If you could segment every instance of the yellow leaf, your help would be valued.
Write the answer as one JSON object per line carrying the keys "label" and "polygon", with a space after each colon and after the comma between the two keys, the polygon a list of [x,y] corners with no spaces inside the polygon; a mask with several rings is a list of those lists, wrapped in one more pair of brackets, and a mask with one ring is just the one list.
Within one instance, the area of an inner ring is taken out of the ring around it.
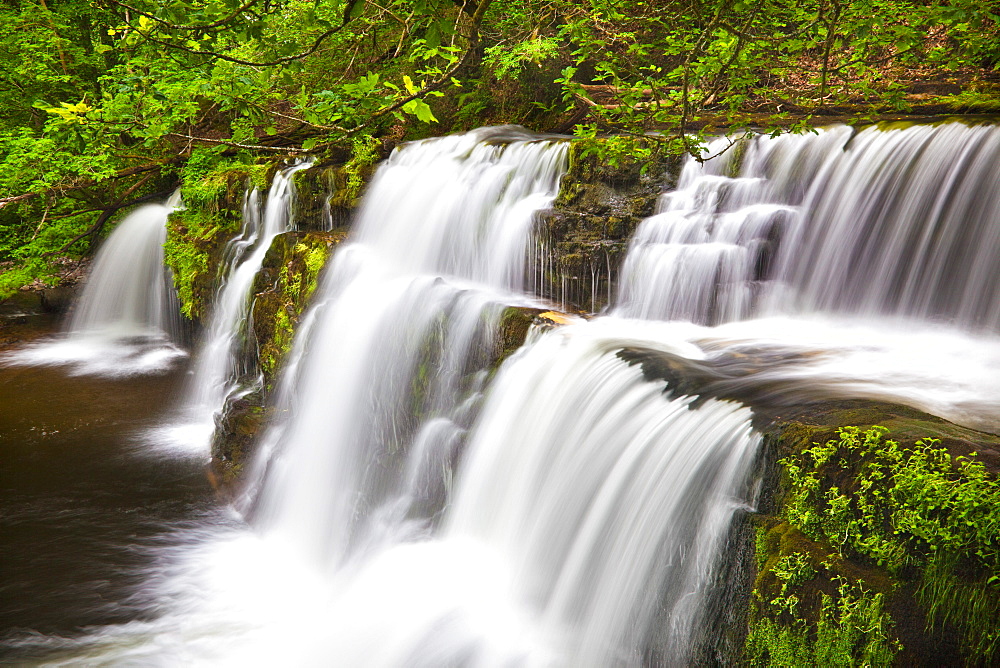
{"label": "yellow leaf", "polygon": [[557,324],[569,324],[572,322],[569,317],[565,314],[553,311],[547,311],[538,315],[538,317],[548,320]]}

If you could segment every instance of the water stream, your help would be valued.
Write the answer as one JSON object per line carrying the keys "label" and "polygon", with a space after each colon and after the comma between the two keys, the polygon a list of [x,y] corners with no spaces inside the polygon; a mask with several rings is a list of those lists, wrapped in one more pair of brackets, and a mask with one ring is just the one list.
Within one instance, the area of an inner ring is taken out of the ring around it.
{"label": "water stream", "polygon": [[3,355],[3,363],[27,365],[70,365],[75,373],[114,376],[162,372],[173,366],[185,353],[175,345],[180,327],[180,314],[170,272],[164,266],[163,253],[167,217],[180,203],[179,191],[163,204],[145,204],[130,212],[102,245],[94,260],[90,274],[62,335]]}
{"label": "water stream", "polygon": [[309,167],[309,162],[300,162],[277,173],[268,192],[262,212],[259,193],[255,187],[247,191],[243,209],[243,227],[240,234],[229,242],[223,255],[224,271],[207,326],[193,364],[183,411],[187,427],[174,431],[207,454],[216,419],[223,410],[228,400],[258,388],[260,384],[240,388],[241,370],[237,362],[247,334],[252,285],[262,266],[267,252],[276,236],[290,229],[290,213],[294,189],[292,178],[296,172]]}

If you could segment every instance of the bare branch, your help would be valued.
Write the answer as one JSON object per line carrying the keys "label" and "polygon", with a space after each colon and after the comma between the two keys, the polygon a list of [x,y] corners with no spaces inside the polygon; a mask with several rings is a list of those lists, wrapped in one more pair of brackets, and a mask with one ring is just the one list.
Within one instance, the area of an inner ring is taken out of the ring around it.
{"label": "bare branch", "polygon": [[242,144],[228,140],[199,137],[176,132],[164,133],[164,136],[169,136],[205,143],[229,146],[242,149],[267,151],[285,153],[303,153],[302,149],[293,147],[280,147],[246,144]]}

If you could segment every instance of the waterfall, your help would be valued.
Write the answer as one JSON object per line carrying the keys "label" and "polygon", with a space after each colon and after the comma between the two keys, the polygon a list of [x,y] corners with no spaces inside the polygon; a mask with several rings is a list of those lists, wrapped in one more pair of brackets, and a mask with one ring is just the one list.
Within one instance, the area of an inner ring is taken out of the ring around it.
{"label": "waterfall", "polygon": [[[473,433],[443,533],[446,539],[467,538],[481,541],[499,554],[520,603],[533,612],[552,646],[547,648],[555,665],[578,666],[640,665],[651,650],[667,658],[669,665],[685,665],[696,622],[710,590],[718,550],[736,509],[749,503],[742,495],[759,440],[750,426],[750,410],[735,403],[666,396],[663,383],[649,382],[615,355],[623,347],[636,344],[635,329],[622,321],[571,325],[543,337],[499,373]],[[663,348],[663,341],[650,340],[645,344]]]}
{"label": "waterfall", "polygon": [[657,213],[642,223],[626,257],[619,291],[608,314],[529,334],[529,341],[497,369],[489,371],[498,316],[508,304],[541,306],[523,291],[535,212],[553,202],[566,161],[567,145],[505,127],[406,144],[380,166],[366,194],[348,243],[338,247],[297,333],[274,400],[275,419],[261,439],[239,507],[249,526],[212,527],[194,536],[185,556],[169,555],[170,568],[151,573],[163,617],[97,631],[66,651],[71,658],[111,664],[328,665],[379,667],[690,665],[716,649],[714,621],[727,574],[722,566],[739,512],[754,509],[759,436],[752,427],[754,412],[837,398],[875,398],[904,403],[978,428],[1000,430],[1000,347],[992,323],[996,216],[996,129],[945,125],[891,130],[832,128],[811,135],[753,138],[740,150],[703,163],[688,160],[675,191],[663,195]]}
{"label": "waterfall", "polygon": [[200,425],[205,439],[210,438],[214,427],[214,419],[229,398],[239,391],[240,375],[238,359],[248,327],[248,315],[251,304],[251,291],[254,281],[262,266],[267,252],[276,236],[290,229],[290,210],[294,189],[293,174],[308,167],[309,163],[301,162],[275,174],[262,214],[259,193],[255,187],[247,192],[243,208],[243,227],[240,234],[229,242],[224,252],[225,270],[213,304],[209,323],[195,361],[187,392],[187,415]]}
{"label": "waterfall", "polygon": [[[883,130],[875,126],[856,133],[845,125],[809,134],[749,139],[741,156],[735,149],[703,164],[688,159],[676,191],[663,195],[656,215],[643,222],[634,239],[624,267],[615,312],[622,316],[682,319],[711,324],[773,313],[843,313],[866,317],[889,315],[925,320],[952,321],[962,327],[996,329],[1000,324],[1000,295],[993,279],[1000,267],[1000,128],[952,124]],[[722,140],[706,149],[714,153],[725,145]]]}
{"label": "waterfall", "polygon": [[338,250],[316,294],[306,338],[295,342],[289,366],[295,378],[286,380],[277,407],[288,418],[267,434],[257,473],[261,487],[253,513],[257,524],[297,545],[318,562],[335,569],[350,557],[428,530],[448,488],[453,462],[485,380],[494,324],[506,304],[526,302],[520,291],[524,275],[526,249],[536,211],[553,201],[565,165],[566,143],[540,140],[516,129],[501,128],[409,144],[399,149],[377,171],[358,214],[351,242]]}
{"label": "waterfall", "polygon": [[65,329],[65,336],[54,341],[28,346],[4,357],[4,361],[14,364],[70,364],[76,373],[114,376],[165,370],[184,353],[171,343],[179,333],[180,323],[179,308],[170,273],[164,264],[163,244],[166,238],[166,222],[169,215],[181,203],[178,191],[163,204],[145,204],[130,212],[114,229],[95,256],[90,274]]}
{"label": "waterfall", "polygon": [[121,338],[136,336],[176,336],[179,328],[179,311],[170,276],[164,265],[163,246],[166,239],[166,219],[179,203],[179,192],[163,205],[145,204],[132,212],[114,229],[95,257],[92,270],[68,326],[68,331],[75,336],[102,335]]}

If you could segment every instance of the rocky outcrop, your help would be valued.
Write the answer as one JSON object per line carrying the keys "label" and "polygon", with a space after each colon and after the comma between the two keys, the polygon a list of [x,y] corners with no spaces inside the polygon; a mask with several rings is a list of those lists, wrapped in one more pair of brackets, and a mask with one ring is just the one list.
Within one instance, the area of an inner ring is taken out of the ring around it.
{"label": "rocky outcrop", "polygon": [[696,663],[763,666],[888,665],[994,665],[1000,657],[1000,634],[992,620],[1000,618],[1000,479],[1000,436],[963,427],[904,405],[861,399],[817,399],[795,383],[764,385],[739,383],[739,374],[767,362],[743,355],[730,366],[723,360],[711,365],[657,351],[628,349],[618,355],[641,368],[646,379],[665,381],[669,393],[736,400],[754,408],[756,429],[763,434],[756,512],[740,512],[730,534],[716,599],[711,604],[706,627],[726,631],[708,634],[699,643]]}
{"label": "rocky outcrop", "polygon": [[575,143],[571,146],[568,171],[562,180],[559,194],[550,210],[541,215],[535,249],[531,262],[532,282],[538,295],[557,303],[562,309],[594,313],[607,306],[617,283],[617,275],[633,232],[642,220],[653,213],[660,194],[674,182],[680,158],[656,154],[642,159],[612,155],[604,147],[606,140],[596,139],[589,143]]}
{"label": "rocky outcrop", "polygon": [[958,665],[994,665],[1000,657],[1000,634],[994,626],[1000,612],[1000,585],[996,577],[1000,563],[1000,522],[996,519],[996,504],[1000,502],[1000,437],[968,429],[904,406],[861,400],[816,403],[784,410],[763,426],[765,483],[758,512],[748,518],[754,530],[754,573],[747,613],[746,665],[814,665],[853,664],[925,666]]}

